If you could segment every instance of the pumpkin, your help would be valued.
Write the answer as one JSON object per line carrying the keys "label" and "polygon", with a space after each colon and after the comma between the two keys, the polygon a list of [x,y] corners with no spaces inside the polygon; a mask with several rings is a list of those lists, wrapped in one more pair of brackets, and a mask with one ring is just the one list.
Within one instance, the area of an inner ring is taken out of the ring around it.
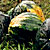
{"label": "pumpkin", "polygon": [[[41,18],[38,18],[37,14],[32,13],[28,12],[24,12],[26,13],[23,13],[17,16],[12,19],[9,25],[8,32],[14,35],[17,35],[15,36],[19,38],[19,37],[22,39],[26,39],[24,40],[28,39],[26,40],[30,39],[28,40],[35,39],[36,33],[38,29],[39,27],[40,29],[40,26],[42,23],[40,19]],[[21,37],[22,37],[23,38],[21,38]]]}
{"label": "pumpkin", "polygon": [[14,17],[22,13],[23,12],[27,12],[36,13],[43,23],[45,19],[44,16],[44,15],[41,8],[38,6],[32,1],[22,1],[20,4],[15,7],[13,15],[14,15]]}
{"label": "pumpkin", "polygon": [[50,50],[50,18],[49,18],[45,20],[41,26],[41,27],[38,31],[36,35],[36,40],[38,43],[39,47],[43,50]]}

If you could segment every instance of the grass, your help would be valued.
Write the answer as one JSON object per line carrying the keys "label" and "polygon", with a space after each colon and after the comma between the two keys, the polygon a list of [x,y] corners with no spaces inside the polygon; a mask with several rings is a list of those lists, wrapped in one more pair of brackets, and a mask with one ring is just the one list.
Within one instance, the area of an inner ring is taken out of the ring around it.
{"label": "grass", "polygon": [[41,7],[43,11],[44,15],[46,19],[50,17],[50,0],[32,0],[36,2],[35,3]]}
{"label": "grass", "polygon": [[[34,46],[33,44],[31,48],[27,47],[26,49],[25,43],[21,44],[19,43],[18,42],[17,47],[14,47],[8,44],[10,43],[8,41],[6,47],[5,45],[3,49],[2,45],[4,44],[0,44],[0,50],[35,50],[34,47]],[[22,46],[22,47],[21,48],[21,46]]]}

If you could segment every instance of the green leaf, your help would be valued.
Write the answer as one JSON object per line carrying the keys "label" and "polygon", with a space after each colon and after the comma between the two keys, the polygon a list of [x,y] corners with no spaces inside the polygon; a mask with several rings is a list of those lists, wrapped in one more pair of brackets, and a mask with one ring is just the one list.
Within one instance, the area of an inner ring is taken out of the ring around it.
{"label": "green leaf", "polygon": [[21,50],[20,45],[18,42],[18,50]]}

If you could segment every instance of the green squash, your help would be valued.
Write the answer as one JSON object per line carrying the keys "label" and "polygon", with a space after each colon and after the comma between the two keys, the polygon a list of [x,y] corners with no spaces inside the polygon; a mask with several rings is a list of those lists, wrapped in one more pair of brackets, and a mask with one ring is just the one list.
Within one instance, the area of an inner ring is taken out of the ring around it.
{"label": "green squash", "polygon": [[37,41],[39,46],[38,47],[42,46],[41,47],[41,49],[44,50],[45,49],[46,50],[50,50],[50,18],[48,18],[48,20],[47,18],[41,26],[36,35],[36,41]]}
{"label": "green squash", "polygon": [[22,1],[20,4],[15,7],[13,15],[16,16],[24,12],[27,12],[36,13],[43,23],[44,19],[45,21],[44,15],[41,8],[38,6],[32,1]]}
{"label": "green squash", "polygon": [[8,32],[14,35],[16,35],[16,37],[20,37],[24,38],[29,39],[29,40],[33,38],[34,40],[37,32],[37,31],[40,27],[42,23],[41,21],[36,14],[28,12],[26,12],[21,14],[16,17],[14,17],[11,21],[9,25]]}

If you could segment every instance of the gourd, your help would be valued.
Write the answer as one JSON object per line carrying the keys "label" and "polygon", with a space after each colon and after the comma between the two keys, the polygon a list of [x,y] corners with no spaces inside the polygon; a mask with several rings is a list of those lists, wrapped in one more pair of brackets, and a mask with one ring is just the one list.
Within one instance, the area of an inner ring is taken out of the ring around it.
{"label": "gourd", "polygon": [[26,13],[23,13],[13,18],[10,23],[8,28],[8,32],[14,35],[16,35],[17,38],[21,37],[19,38],[27,40],[25,39],[29,40],[28,39],[30,40],[33,39],[34,40],[38,29],[39,29],[42,23],[40,19],[37,15],[37,14],[32,13],[28,12],[24,12]]}
{"label": "gourd", "polygon": [[37,41],[39,46],[37,47],[39,47],[43,50],[50,50],[50,18],[49,18],[45,20],[42,24],[36,35],[36,41]]}
{"label": "gourd", "polygon": [[29,12],[37,14],[39,18],[40,18],[42,22],[44,22],[45,18],[41,8],[38,6],[32,1],[22,1],[20,4],[15,7],[13,15],[14,15],[14,17],[24,12]]}

